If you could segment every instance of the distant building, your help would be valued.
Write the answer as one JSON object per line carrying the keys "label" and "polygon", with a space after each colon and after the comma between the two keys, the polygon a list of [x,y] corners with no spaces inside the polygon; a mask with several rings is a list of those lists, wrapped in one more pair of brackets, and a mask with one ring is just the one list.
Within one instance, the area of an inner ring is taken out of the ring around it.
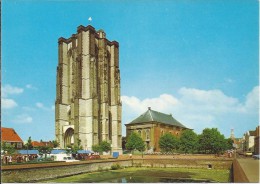
{"label": "distant building", "polygon": [[255,145],[254,146],[254,154],[259,154],[260,150],[259,152],[259,135],[260,133],[259,126],[257,126],[255,131],[256,133],[254,141]]}
{"label": "distant building", "polygon": [[254,148],[255,142],[256,131],[247,131],[244,135],[244,151],[249,151],[254,152]]}
{"label": "distant building", "polygon": [[183,130],[190,129],[181,124],[180,122],[173,118],[171,114],[166,114],[159,112],[153,110],[149,107],[147,111],[138,117],[128,124],[124,125],[126,126],[126,131],[127,137],[133,132],[137,132],[141,136],[143,140],[146,144],[146,148],[147,150],[156,151],[160,151],[159,144],[159,138],[166,133],[170,133],[176,136],[180,136]]}
{"label": "distant building", "polygon": [[23,142],[21,138],[20,137],[13,128],[7,128],[1,127],[1,143],[6,142],[7,144],[14,145],[16,149],[21,149],[23,145]]}
{"label": "distant building", "polygon": [[234,129],[231,129],[231,136],[230,137],[233,141],[233,147],[236,149],[241,149],[242,147],[241,143],[242,145],[242,138],[235,138],[234,131]]}

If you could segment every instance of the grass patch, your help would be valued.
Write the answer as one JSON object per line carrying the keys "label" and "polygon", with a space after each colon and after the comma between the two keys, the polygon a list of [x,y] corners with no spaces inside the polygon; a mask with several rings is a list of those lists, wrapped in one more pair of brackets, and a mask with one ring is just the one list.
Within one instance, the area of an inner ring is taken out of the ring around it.
{"label": "grass patch", "polygon": [[132,182],[130,183],[137,182],[143,183],[160,182],[164,182],[168,179],[187,179],[197,181],[225,182],[229,182],[229,176],[230,172],[227,170],[192,169],[190,168],[142,168],[130,167],[132,168],[127,168],[116,170],[112,170],[104,172],[95,172],[91,173],[83,174],[51,180],[45,182],[69,183],[79,183],[102,182],[117,182],[121,183],[121,179],[124,178],[128,182]]}

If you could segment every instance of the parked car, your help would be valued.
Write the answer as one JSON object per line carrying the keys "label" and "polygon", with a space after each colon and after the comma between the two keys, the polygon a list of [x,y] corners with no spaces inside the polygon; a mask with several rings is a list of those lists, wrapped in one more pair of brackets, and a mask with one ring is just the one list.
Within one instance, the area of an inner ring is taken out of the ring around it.
{"label": "parked car", "polygon": [[258,159],[258,161],[260,157],[259,153],[258,155],[255,155],[251,156],[255,159]]}
{"label": "parked car", "polygon": [[86,156],[86,160],[92,160],[98,159],[102,158],[98,155],[88,155],[90,156]]}
{"label": "parked car", "polygon": [[252,156],[254,154],[250,151],[247,151],[243,154],[246,156]]}
{"label": "parked car", "polygon": [[244,155],[244,154],[243,150],[237,150],[237,153],[240,155]]}
{"label": "parked car", "polygon": [[75,160],[74,158],[70,157],[65,157],[62,159],[66,162],[76,162],[80,160]]}

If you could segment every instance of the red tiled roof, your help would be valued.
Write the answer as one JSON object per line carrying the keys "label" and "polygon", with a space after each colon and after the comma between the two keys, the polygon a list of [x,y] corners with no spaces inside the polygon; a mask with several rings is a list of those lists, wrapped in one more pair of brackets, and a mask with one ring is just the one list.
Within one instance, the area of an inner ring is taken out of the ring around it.
{"label": "red tiled roof", "polygon": [[23,142],[19,135],[17,134],[13,128],[7,128],[1,127],[1,139],[2,141],[11,142]]}
{"label": "red tiled roof", "polygon": [[46,146],[52,146],[54,145],[50,142],[44,142],[32,141],[32,145],[33,147]]}

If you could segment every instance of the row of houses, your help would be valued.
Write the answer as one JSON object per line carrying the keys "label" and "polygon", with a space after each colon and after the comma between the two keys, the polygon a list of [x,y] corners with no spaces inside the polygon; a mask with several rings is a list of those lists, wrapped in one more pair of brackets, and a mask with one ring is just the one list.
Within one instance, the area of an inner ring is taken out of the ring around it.
{"label": "row of houses", "polygon": [[252,130],[245,132],[243,136],[242,141],[241,147],[243,151],[249,151],[254,153],[255,154],[259,154],[259,126],[257,126],[255,130]]}
{"label": "row of houses", "polygon": [[[145,143],[147,151],[149,150],[154,151],[160,151],[159,146],[159,137],[166,133],[170,133],[176,136],[180,136],[183,130],[189,129],[181,123],[174,118],[171,114],[167,114],[163,113],[153,110],[149,107],[147,111],[142,114],[126,125],[126,132],[128,137],[132,132],[137,132],[141,136]],[[18,149],[22,149],[24,144],[22,140],[13,128],[6,128],[2,127],[1,130],[2,137],[2,141],[15,146]],[[52,146],[50,142],[42,142],[32,141],[32,147],[46,146],[47,145]],[[127,140],[123,139],[123,148],[126,141]]]}
{"label": "row of houses", "polygon": [[[25,143],[18,134],[13,128],[9,128],[1,127],[1,142],[5,142],[5,143],[13,146],[17,149],[22,149],[24,147]],[[32,141],[31,143],[33,148],[39,147],[42,146],[49,146],[53,147],[53,143],[50,141]]]}
{"label": "row of houses", "polygon": [[242,138],[234,138],[234,135],[232,131],[231,134],[231,139],[233,139],[234,143],[234,147],[236,147],[236,149],[241,151],[246,152],[248,151],[253,153],[255,154],[259,154],[259,136],[260,132],[259,127],[258,125],[255,130],[249,130],[244,133]]}

